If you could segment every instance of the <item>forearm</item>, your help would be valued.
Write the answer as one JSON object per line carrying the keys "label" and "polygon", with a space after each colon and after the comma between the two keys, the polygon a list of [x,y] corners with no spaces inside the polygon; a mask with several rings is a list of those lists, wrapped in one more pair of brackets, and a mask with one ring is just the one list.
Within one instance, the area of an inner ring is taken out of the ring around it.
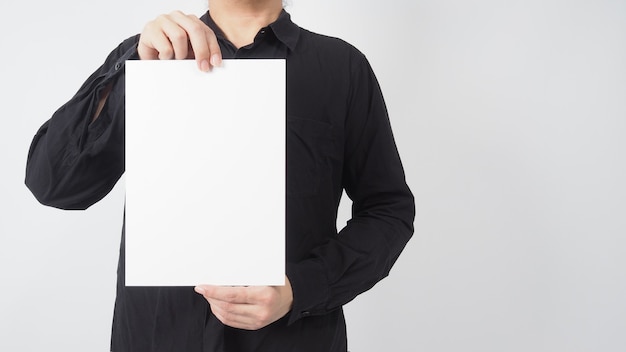
{"label": "forearm", "polygon": [[378,282],[388,275],[396,260],[413,234],[414,200],[409,189],[400,187],[392,196],[381,194],[378,199],[371,198],[369,204],[355,203],[353,217],[337,236],[329,239],[324,245],[314,248],[307,259],[294,263],[287,263],[287,274],[291,281],[294,299],[293,309],[290,318],[291,322],[310,315],[322,315],[340,307],[371,288]]}
{"label": "forearm", "polygon": [[111,53],[103,65],[90,76],[73,98],[60,108],[37,132],[30,147],[26,170],[26,184],[35,196],[41,203],[65,209],[85,209],[99,200],[109,192],[124,171],[124,97],[123,64],[125,60],[136,54],[136,38],[130,38]]}
{"label": "forearm", "polygon": [[71,101],[58,111],[53,116],[37,133],[30,148],[26,170],[26,184],[38,200],[44,204],[65,209],[85,209],[103,197],[113,186],[123,171],[123,127],[115,118],[119,118],[119,108],[108,106],[101,113],[107,117],[90,124],[93,107],[84,106],[94,104],[91,101],[99,98],[99,92],[93,92],[87,101]]}

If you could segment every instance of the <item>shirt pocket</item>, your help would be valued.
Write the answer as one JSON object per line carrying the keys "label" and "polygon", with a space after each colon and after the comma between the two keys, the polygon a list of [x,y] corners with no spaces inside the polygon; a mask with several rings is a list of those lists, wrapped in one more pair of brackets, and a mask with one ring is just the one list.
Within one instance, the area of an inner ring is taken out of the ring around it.
{"label": "shirt pocket", "polygon": [[332,125],[326,122],[289,115],[287,119],[286,146],[286,159],[287,163],[286,170],[286,192],[288,197],[301,196],[311,196],[316,195],[320,192],[321,184],[331,178],[330,158],[333,148]]}

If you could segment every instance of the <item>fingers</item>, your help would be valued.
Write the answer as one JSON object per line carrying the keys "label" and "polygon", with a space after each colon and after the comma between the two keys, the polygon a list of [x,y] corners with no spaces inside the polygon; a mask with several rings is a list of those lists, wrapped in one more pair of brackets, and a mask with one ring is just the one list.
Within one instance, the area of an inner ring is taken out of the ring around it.
{"label": "fingers", "polygon": [[240,329],[252,330],[256,330],[268,324],[266,320],[268,315],[263,312],[268,309],[263,306],[254,304],[254,294],[250,292],[252,287],[229,287],[204,285],[195,287],[196,292],[203,295],[210,305],[212,312],[223,324]]}
{"label": "fingers", "polygon": [[188,41],[192,49],[193,55],[201,68],[206,65],[217,66],[221,65],[221,53],[217,39],[213,31],[194,15],[185,15],[180,12],[176,12],[171,15],[185,31],[188,36]]}
{"label": "fingers", "polygon": [[147,24],[141,34],[138,49],[140,59],[176,59],[195,58],[199,68],[204,71],[208,71],[211,66],[219,66],[221,62],[221,52],[214,32],[194,15],[187,15],[179,11],[176,11],[166,15],[161,15]]}
{"label": "fingers", "polygon": [[223,324],[240,329],[251,330],[258,330],[268,325],[273,322],[269,313],[266,309],[264,312],[261,307],[253,305],[247,305],[231,304],[220,301],[209,301],[210,306],[213,313]]}
{"label": "fingers", "polygon": [[140,59],[171,59],[175,58],[175,48],[181,45],[172,42],[172,40],[180,40],[181,32],[184,36],[182,40],[186,43],[187,39],[183,29],[174,22],[169,15],[160,15],[154,20],[146,24],[141,34],[138,47],[138,52]]}
{"label": "fingers", "polygon": [[[160,22],[162,32],[166,39],[165,44],[161,49],[159,59],[163,60],[175,58],[179,60],[186,59],[188,55],[189,45],[188,34],[181,21],[188,20],[186,16],[179,12],[175,12],[168,16],[164,15],[160,16],[161,21]],[[168,48],[167,44],[170,44]]]}
{"label": "fingers", "polygon": [[232,287],[222,286],[203,285],[195,287],[195,291],[203,295],[208,299],[227,302],[243,304],[250,304],[254,303],[254,297],[249,292],[254,288],[250,287]]}
{"label": "fingers", "polygon": [[226,325],[237,328],[251,330],[256,330],[268,325],[284,316],[290,310],[293,299],[290,287],[288,293],[283,292],[284,287],[255,286],[249,287],[227,287],[203,285],[195,288],[196,292],[203,295],[209,303],[214,314],[220,321]]}

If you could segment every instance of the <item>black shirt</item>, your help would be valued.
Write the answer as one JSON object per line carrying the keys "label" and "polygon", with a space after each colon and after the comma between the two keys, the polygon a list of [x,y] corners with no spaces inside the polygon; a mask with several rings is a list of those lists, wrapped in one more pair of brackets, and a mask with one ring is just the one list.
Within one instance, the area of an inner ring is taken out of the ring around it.
{"label": "black shirt", "polygon": [[[364,55],[344,41],[310,32],[295,25],[284,10],[278,20],[260,31],[251,45],[237,49],[228,41],[207,13],[201,19],[215,31],[224,58],[287,58],[287,159],[286,268],[293,290],[294,300],[291,312],[277,322],[257,331],[246,331],[223,326],[212,314],[208,303],[190,287],[126,287],[124,283],[124,230],[121,245],[111,347],[112,351],[184,351],[188,352],[225,351],[347,351],[346,334],[342,306],[386,276],[413,232],[414,199],[407,185],[378,83]],[[38,131],[31,145],[26,172],[26,184],[41,203],[64,209],[84,209],[103,198],[113,187],[124,171],[124,62],[129,59],[137,59],[138,36],[133,36],[122,43],[110,54],[102,66],[90,76],[73,98],[58,110]],[[338,234],[336,226],[337,209],[344,189],[353,202],[351,221]],[[102,91],[111,82],[113,87],[98,120],[91,122]]]}

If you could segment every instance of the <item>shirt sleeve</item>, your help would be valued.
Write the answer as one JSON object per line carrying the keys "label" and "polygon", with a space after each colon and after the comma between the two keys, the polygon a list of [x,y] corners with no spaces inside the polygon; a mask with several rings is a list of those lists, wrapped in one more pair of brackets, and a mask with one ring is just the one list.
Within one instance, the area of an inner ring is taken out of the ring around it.
{"label": "shirt sleeve", "polygon": [[345,151],[342,185],[353,202],[351,219],[336,237],[329,239],[324,245],[314,248],[309,259],[293,264],[288,264],[287,271],[294,293],[294,301],[289,323],[310,315],[325,314],[344,305],[388,275],[390,270],[413,233],[413,224],[415,213],[414,198],[405,180],[405,175],[393,136],[388,114],[380,88],[372,69],[363,55],[358,52],[351,74],[349,110],[345,125]]}
{"label": "shirt sleeve", "polygon": [[[27,161],[25,183],[40,203],[63,209],[86,209],[104,197],[113,187],[124,171],[124,72],[125,60],[137,58],[137,49],[138,35],[126,40],[110,53],[105,61],[85,82],[71,100],[58,109],[48,121],[38,130],[31,144]],[[93,116],[104,90],[110,83],[112,88],[99,118],[92,122]]]}

